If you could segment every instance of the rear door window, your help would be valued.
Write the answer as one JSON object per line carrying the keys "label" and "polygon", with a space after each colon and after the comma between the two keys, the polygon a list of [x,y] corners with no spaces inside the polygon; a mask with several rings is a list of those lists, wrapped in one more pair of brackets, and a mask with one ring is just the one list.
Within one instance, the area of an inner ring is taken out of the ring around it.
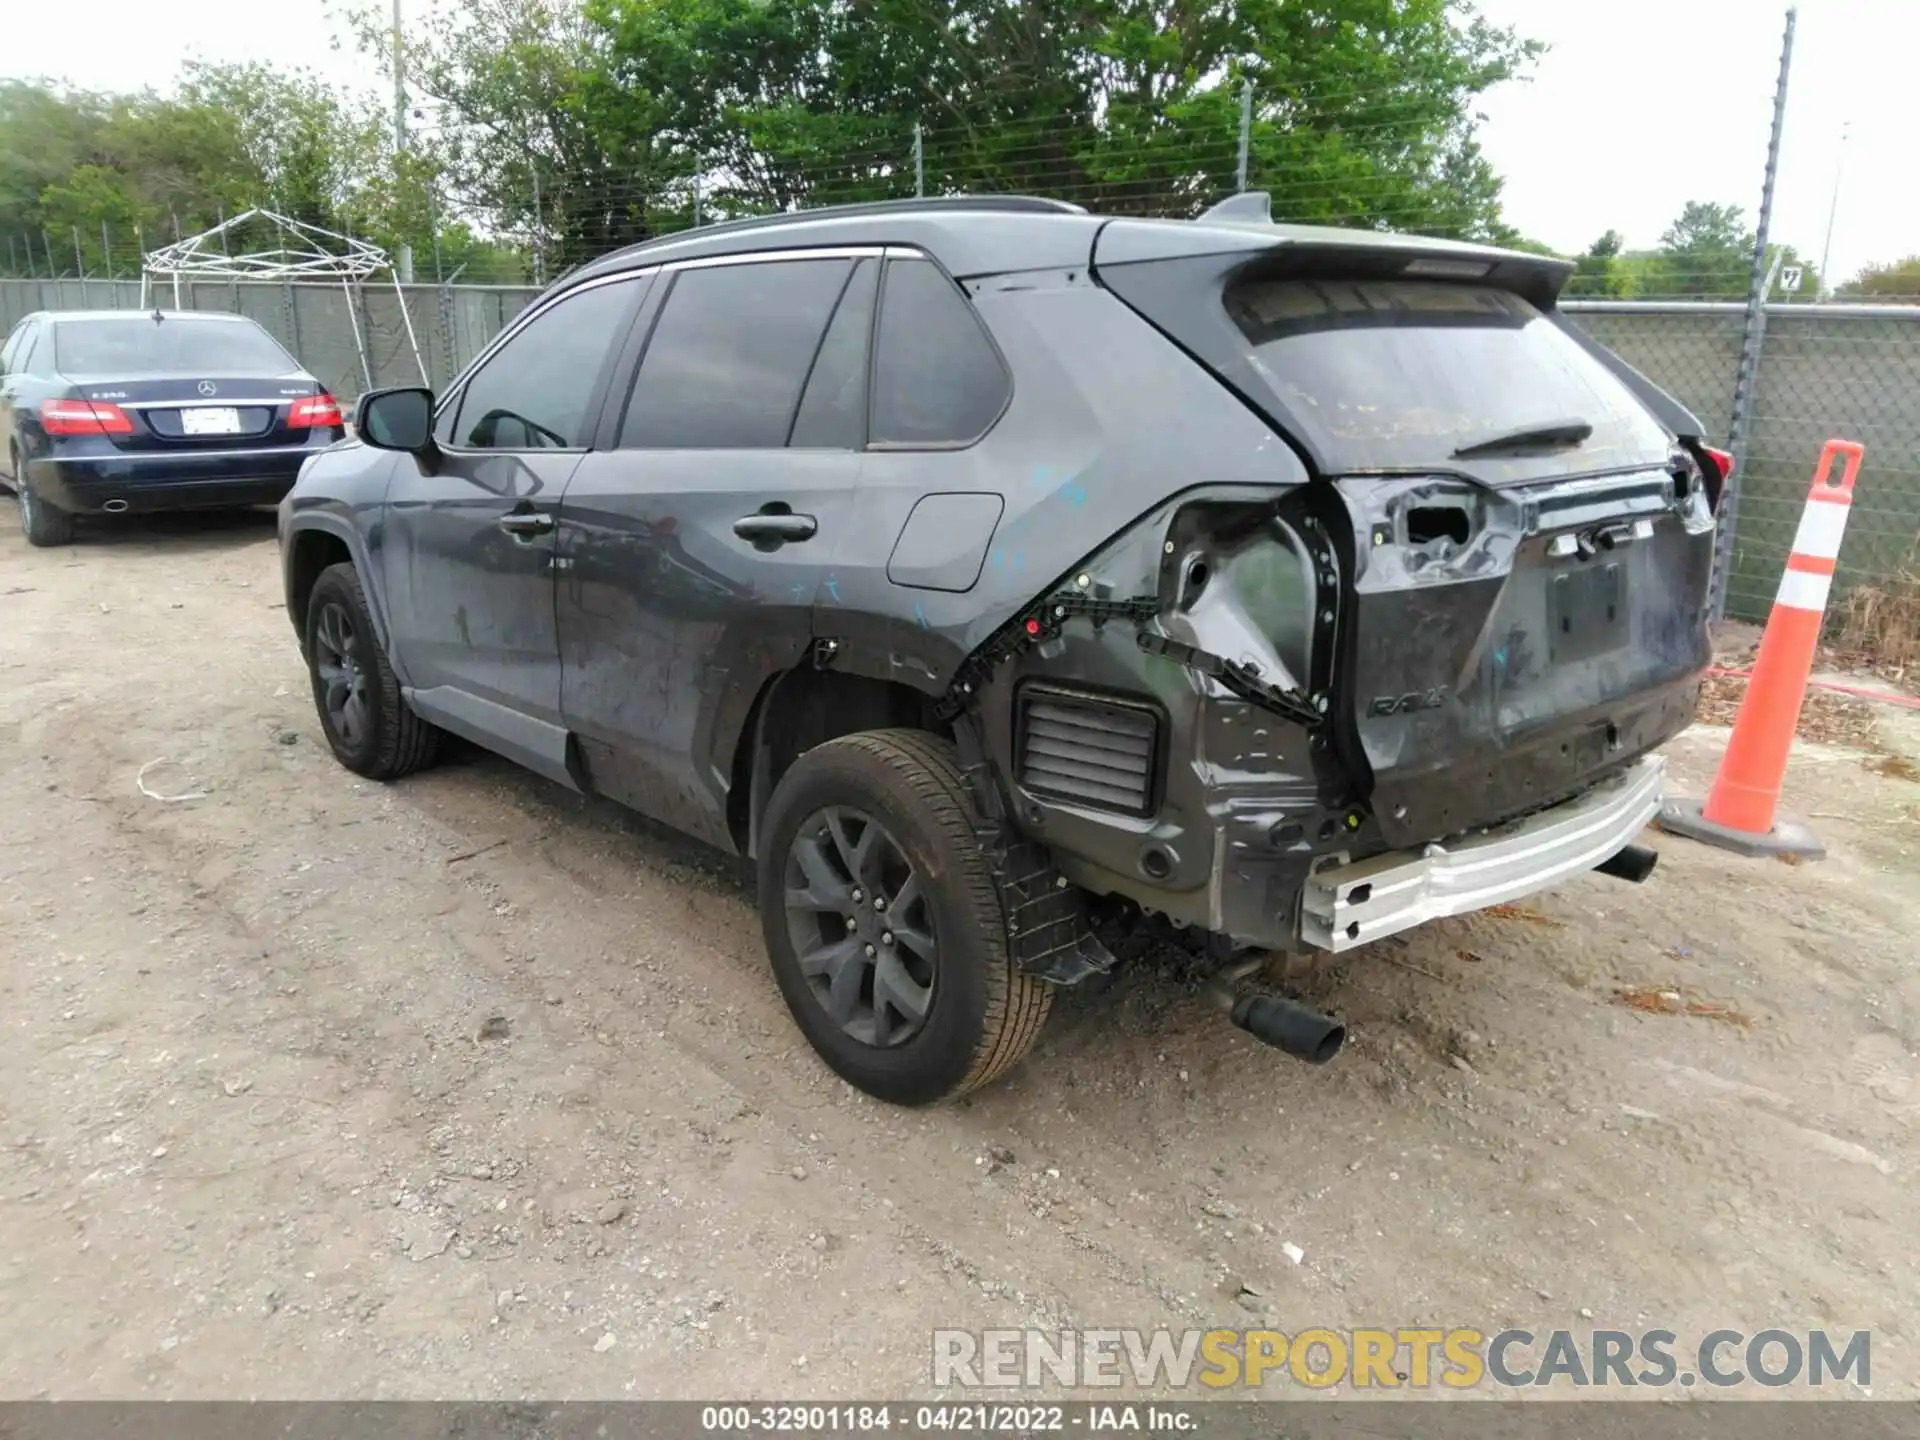
{"label": "rear door window", "polygon": [[813,363],[789,441],[792,447],[858,449],[865,445],[868,356],[879,269],[878,260],[862,259],[848,284]]}
{"label": "rear door window", "polygon": [[35,327],[31,321],[22,321],[13,330],[0,350],[0,375],[16,373],[23,369],[24,352],[27,347],[27,338]]}
{"label": "rear door window", "polygon": [[282,376],[299,370],[296,361],[262,329],[248,321],[175,317],[157,321],[144,316],[57,321],[53,327],[53,365],[62,375],[124,377],[157,374]]}
{"label": "rear door window", "polygon": [[853,267],[851,259],[756,262],[690,268],[677,273],[646,346],[618,440],[622,448],[699,449],[785,447],[793,430],[803,391]]}
{"label": "rear door window", "polygon": [[949,448],[967,445],[980,438],[996,421],[1010,399],[1011,383],[1004,365],[972,304],[937,266],[925,260],[893,260],[886,266],[874,358],[870,445],[891,448]]}
{"label": "rear door window", "polygon": [[1245,340],[1251,372],[1269,389],[1282,414],[1340,471],[1403,470],[1450,464],[1456,450],[1547,426],[1590,425],[1593,433],[1575,446],[1525,447],[1473,462],[1475,469],[1583,470],[1662,461],[1670,441],[1656,420],[1608,370],[1553,321],[1519,296],[1494,287],[1412,280],[1328,280],[1287,278],[1237,284],[1224,293],[1226,312]]}

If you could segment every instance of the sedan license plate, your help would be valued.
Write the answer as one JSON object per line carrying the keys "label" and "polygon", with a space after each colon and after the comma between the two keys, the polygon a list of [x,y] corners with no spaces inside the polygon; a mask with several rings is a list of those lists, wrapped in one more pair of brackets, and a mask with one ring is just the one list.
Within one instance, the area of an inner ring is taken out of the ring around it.
{"label": "sedan license plate", "polygon": [[228,435],[241,433],[239,411],[234,408],[196,408],[183,409],[181,417],[183,433],[187,435]]}

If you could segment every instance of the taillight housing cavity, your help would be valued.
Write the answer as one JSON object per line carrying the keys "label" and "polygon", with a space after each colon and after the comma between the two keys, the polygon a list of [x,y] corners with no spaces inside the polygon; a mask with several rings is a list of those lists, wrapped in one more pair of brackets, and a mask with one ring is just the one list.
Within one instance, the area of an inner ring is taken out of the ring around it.
{"label": "taillight housing cavity", "polygon": [[1721,497],[1734,469],[1735,459],[1731,452],[1702,444],[1697,447],[1699,457],[1703,470],[1708,502],[1711,509],[1717,513]]}
{"label": "taillight housing cavity", "polygon": [[344,423],[341,409],[335,398],[330,393],[322,392],[316,395],[295,400],[290,408],[287,423],[290,428],[340,428]]}
{"label": "taillight housing cavity", "polygon": [[131,419],[121,407],[110,403],[80,399],[60,399],[41,402],[39,413],[41,424],[47,434],[54,436],[131,435],[134,429]]}

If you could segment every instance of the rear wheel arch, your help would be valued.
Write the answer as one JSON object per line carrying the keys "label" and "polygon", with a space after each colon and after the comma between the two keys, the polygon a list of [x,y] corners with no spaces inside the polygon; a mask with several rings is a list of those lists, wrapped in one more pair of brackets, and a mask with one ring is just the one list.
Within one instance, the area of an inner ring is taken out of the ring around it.
{"label": "rear wheel arch", "polygon": [[806,662],[770,676],[760,688],[733,751],[727,822],[741,855],[753,855],[769,798],[785,773],[802,754],[832,740],[867,731],[884,729],[915,730],[951,739],[951,727],[935,715],[933,696],[902,682],[835,670],[822,670]]}

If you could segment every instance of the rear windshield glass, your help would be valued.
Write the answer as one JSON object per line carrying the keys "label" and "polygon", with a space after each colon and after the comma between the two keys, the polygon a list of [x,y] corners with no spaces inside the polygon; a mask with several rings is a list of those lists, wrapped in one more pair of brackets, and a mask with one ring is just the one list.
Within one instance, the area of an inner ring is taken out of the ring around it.
{"label": "rear windshield glass", "polygon": [[1577,446],[1517,449],[1474,461],[1474,468],[1587,469],[1661,461],[1669,443],[1664,430],[1622,384],[1562,329],[1517,295],[1489,287],[1412,281],[1271,280],[1233,286],[1224,297],[1228,314],[1251,345],[1250,363],[1309,439],[1342,470],[1404,469],[1447,462],[1455,450],[1542,427],[1590,424],[1593,433]]}
{"label": "rear windshield glass", "polygon": [[297,370],[298,366],[270,336],[253,324],[225,320],[167,319],[157,322],[148,316],[64,321],[55,326],[56,367],[62,374],[126,376],[153,373],[177,373],[233,375],[284,375]]}

